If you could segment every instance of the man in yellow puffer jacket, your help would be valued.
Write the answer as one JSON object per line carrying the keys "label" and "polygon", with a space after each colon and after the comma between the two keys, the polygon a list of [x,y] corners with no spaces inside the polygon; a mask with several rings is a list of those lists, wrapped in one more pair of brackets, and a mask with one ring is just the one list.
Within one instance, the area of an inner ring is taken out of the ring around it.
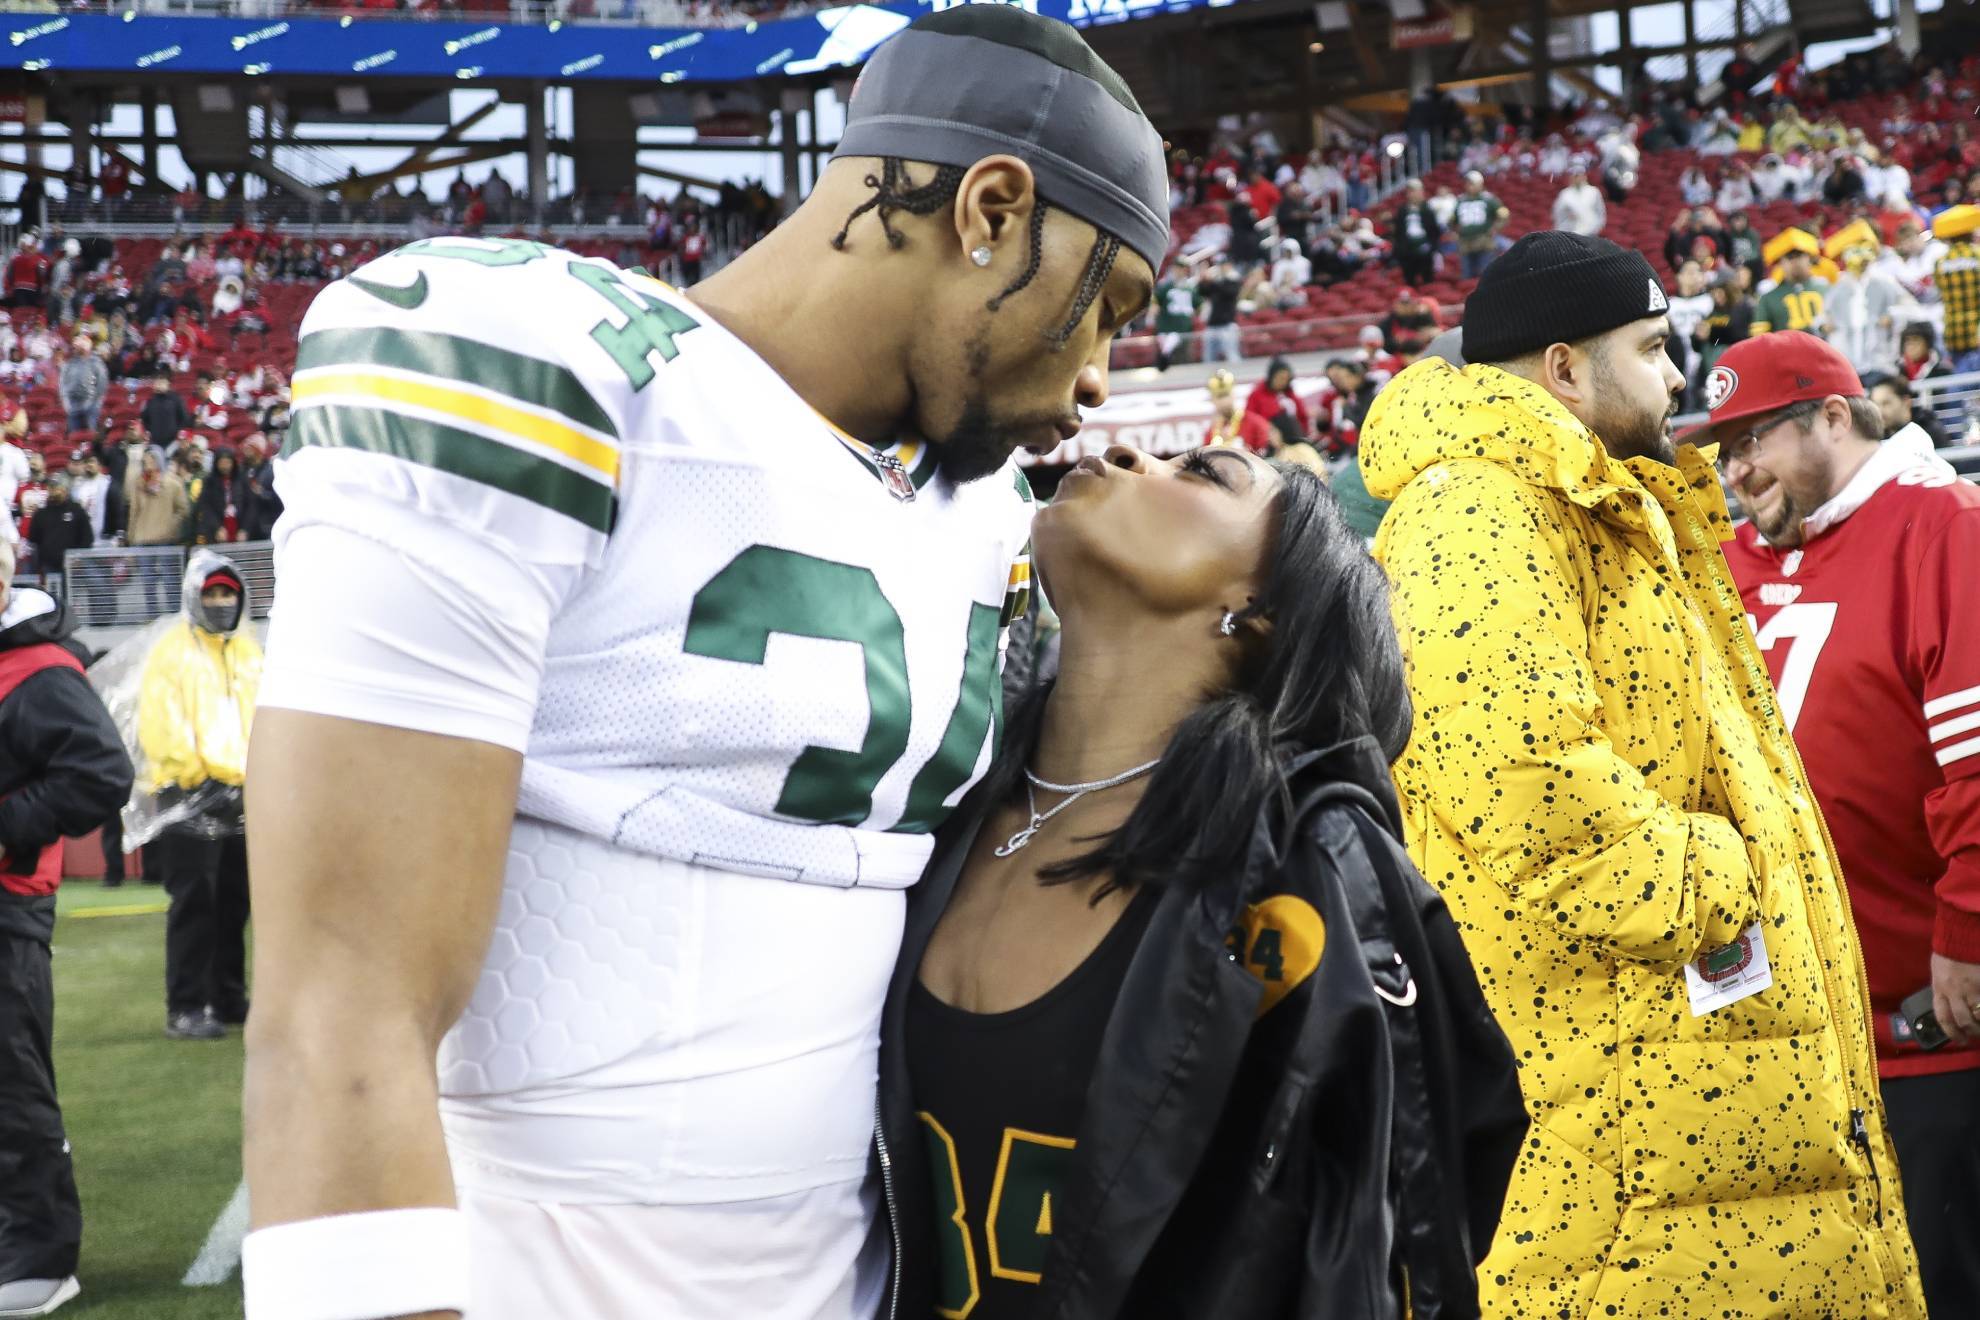
{"label": "man in yellow puffer jacket", "polygon": [[1732,528],[1708,455],[1674,449],[1666,424],[1682,382],[1664,354],[1666,298],[1642,256],[1601,240],[1553,232],[1527,236],[1489,269],[1465,311],[1464,369],[1429,360],[1403,371],[1375,401],[1358,456],[1370,493],[1394,501],[1375,546],[1392,579],[1416,712],[1413,739],[1395,770],[1412,858],[1450,903],[1495,1013],[1518,1053],[1532,1127],[1480,1285],[1485,1314],[1497,1320],[1630,1317],[1920,1320],[1926,1314],[1872,1061],[1864,974],[1837,862],[1718,547]]}
{"label": "man in yellow puffer jacket", "polygon": [[224,1036],[224,1026],[246,1020],[245,947],[248,895],[242,799],[248,741],[261,676],[262,650],[251,629],[248,584],[232,562],[211,550],[196,550],[183,580],[183,610],[147,655],[138,704],[138,743],[143,754],[139,790],[155,794],[171,823],[147,850],[147,866],[159,869],[171,903],[166,922],[167,1035],[176,1039],[207,1040]]}

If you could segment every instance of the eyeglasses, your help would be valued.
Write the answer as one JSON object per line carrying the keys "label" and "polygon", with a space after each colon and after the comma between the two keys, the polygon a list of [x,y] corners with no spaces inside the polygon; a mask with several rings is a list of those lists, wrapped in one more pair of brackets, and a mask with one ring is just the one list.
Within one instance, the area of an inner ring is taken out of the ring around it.
{"label": "eyeglasses", "polygon": [[1717,463],[1721,472],[1727,472],[1735,462],[1749,466],[1756,461],[1764,451],[1768,436],[1796,418],[1792,411],[1778,414],[1739,434],[1722,443]]}

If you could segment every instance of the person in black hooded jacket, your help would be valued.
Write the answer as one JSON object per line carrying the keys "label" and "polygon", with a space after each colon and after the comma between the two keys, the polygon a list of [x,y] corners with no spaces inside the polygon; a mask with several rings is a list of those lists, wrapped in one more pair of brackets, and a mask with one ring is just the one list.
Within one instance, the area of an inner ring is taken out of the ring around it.
{"label": "person in black hooded jacket", "polygon": [[1476,1268],[1489,1248],[1526,1120],[1510,1048],[1489,1013],[1452,920],[1404,854],[1387,765],[1407,742],[1411,711],[1384,579],[1314,473],[1221,448],[1161,463],[1120,445],[1070,473],[1034,527],[1035,566],[1062,622],[1060,671],[1015,711],[998,761],[952,819],[910,901],[900,962],[883,1015],[877,1154],[896,1252],[889,1314],[1000,1320],[1358,1320],[1477,1318]]}
{"label": "person in black hooded jacket", "polygon": [[117,728],[83,672],[90,653],[70,639],[66,612],[44,591],[12,588],[14,552],[0,540],[0,1315],[47,1315],[80,1291],[74,1277],[82,1231],[81,1208],[55,1090],[52,1056],[53,1000],[50,955],[64,836],[85,834],[128,801],[134,773]]}

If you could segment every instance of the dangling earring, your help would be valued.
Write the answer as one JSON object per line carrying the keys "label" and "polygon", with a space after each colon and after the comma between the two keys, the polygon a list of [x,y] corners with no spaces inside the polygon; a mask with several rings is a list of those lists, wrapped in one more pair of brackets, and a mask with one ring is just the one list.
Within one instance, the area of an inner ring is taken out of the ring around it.
{"label": "dangling earring", "polygon": [[1219,627],[1219,631],[1222,636],[1229,637],[1234,636],[1237,629],[1238,618],[1235,612],[1227,611],[1223,615]]}
{"label": "dangling earring", "polygon": [[970,255],[972,261],[980,268],[987,268],[992,263],[993,257],[992,250],[986,245],[982,245],[973,249]]}

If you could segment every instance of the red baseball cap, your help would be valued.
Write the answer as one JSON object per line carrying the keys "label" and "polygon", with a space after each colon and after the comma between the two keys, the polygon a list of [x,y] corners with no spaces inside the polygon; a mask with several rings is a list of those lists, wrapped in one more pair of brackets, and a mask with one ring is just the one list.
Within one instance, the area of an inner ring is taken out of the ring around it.
{"label": "red baseball cap", "polygon": [[1819,337],[1800,331],[1779,331],[1753,337],[1730,347],[1707,375],[1704,390],[1710,421],[1678,438],[1682,442],[1709,444],[1721,438],[1726,424],[1763,415],[1802,402],[1831,396],[1862,397],[1867,393],[1853,367],[1840,351]]}

